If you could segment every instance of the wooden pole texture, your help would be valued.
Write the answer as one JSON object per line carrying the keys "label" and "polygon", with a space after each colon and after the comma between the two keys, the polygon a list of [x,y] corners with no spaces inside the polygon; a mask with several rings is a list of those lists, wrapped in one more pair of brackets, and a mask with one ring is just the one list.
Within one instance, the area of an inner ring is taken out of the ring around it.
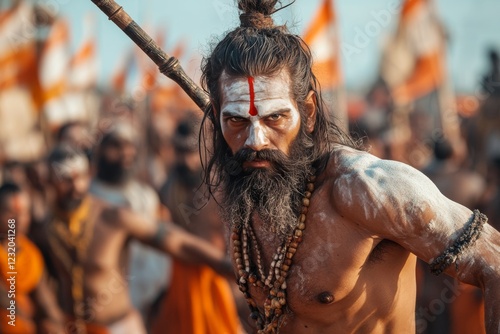
{"label": "wooden pole texture", "polygon": [[90,0],[97,6],[108,16],[109,20],[113,21],[121,30],[135,42],[159,68],[162,73],[177,83],[203,111],[209,106],[209,98],[206,92],[201,89],[191,78],[189,78],[181,66],[177,58],[172,57],[165,53],[145,31],[127,14],[123,8],[113,0]]}

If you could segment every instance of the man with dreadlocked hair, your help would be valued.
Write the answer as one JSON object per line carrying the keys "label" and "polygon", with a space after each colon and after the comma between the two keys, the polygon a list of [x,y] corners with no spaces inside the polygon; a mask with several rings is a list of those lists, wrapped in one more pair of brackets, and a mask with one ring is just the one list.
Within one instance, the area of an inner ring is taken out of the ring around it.
{"label": "man with dreadlocked hair", "polygon": [[[229,247],[239,286],[249,305],[259,333],[410,333],[426,324],[415,323],[415,268],[416,256],[431,264],[432,271],[437,275],[444,271],[462,281],[482,287],[486,297],[486,326],[490,334],[500,332],[500,233],[486,223],[487,218],[477,210],[473,212],[443,196],[429,179],[413,168],[401,163],[379,159],[359,149],[350,137],[342,133],[329,117],[321,98],[317,81],[311,70],[312,60],[309,49],[299,37],[288,32],[286,26],[275,26],[271,17],[276,10],[277,0],[239,0],[241,25],[223,38],[204,61],[202,81],[210,96],[211,107],[206,110],[202,131],[209,142],[204,142],[205,174],[209,188],[218,201],[229,232]],[[446,291],[436,299],[443,303],[451,301],[453,291]]]}

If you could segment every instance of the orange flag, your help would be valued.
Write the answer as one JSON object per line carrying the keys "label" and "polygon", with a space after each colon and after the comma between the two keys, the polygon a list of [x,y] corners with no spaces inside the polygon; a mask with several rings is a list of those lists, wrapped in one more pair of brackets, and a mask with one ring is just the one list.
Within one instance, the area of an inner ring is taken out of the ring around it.
{"label": "orange flag", "polygon": [[348,121],[346,96],[342,84],[342,77],[340,65],[339,36],[337,24],[337,18],[334,7],[333,0],[323,0],[319,8],[310,25],[307,29],[304,35],[304,40],[310,47],[313,57],[313,71],[317,78],[320,84],[324,99],[329,106],[338,126],[340,126],[344,131],[348,131]]}
{"label": "orange flag", "polygon": [[133,52],[130,48],[123,57],[119,60],[117,65],[111,77],[111,81],[110,85],[113,91],[120,94],[125,91],[126,85],[130,70],[133,65],[134,61]]}
{"label": "orange flag", "polygon": [[32,5],[25,1],[16,1],[12,7],[0,14],[0,47],[0,90],[4,90],[21,85],[30,88],[37,84],[36,68],[37,66],[35,36],[35,31],[33,27],[34,14]]}
{"label": "orange flag", "polygon": [[340,68],[338,32],[334,7],[332,0],[323,0],[321,5],[310,25],[307,29],[304,35],[304,40],[309,46],[313,55],[314,63],[313,70],[321,85],[322,89],[336,89],[341,83],[342,77]]}
{"label": "orange flag", "polygon": [[97,49],[94,30],[95,24],[94,16],[87,15],[84,20],[84,33],[83,40],[80,46],[72,57],[70,67],[71,67],[70,74],[70,85],[72,89],[86,89],[96,86],[98,74],[97,53]]}
{"label": "orange flag", "polygon": [[[157,84],[151,94],[151,108],[154,113],[160,113],[163,111],[168,110],[174,113],[179,111],[192,110],[197,110],[198,108],[187,95],[180,86],[170,79],[162,75],[157,79]],[[168,48],[168,54],[178,59],[182,64],[184,59],[187,59],[185,52],[186,48],[186,44],[184,40],[179,40],[172,48]],[[193,78],[194,76],[189,66],[191,63],[190,61],[186,69],[188,74]],[[157,67],[155,72],[159,73]]]}
{"label": "orange flag", "polygon": [[[136,52],[137,61],[141,74],[140,84],[144,90],[149,91],[153,89],[157,86],[158,74],[160,73],[158,67],[143,51],[138,48],[135,48]],[[165,40],[165,35],[163,29],[159,29],[156,34],[155,42],[161,47],[163,47]]]}
{"label": "orange flag", "polygon": [[38,64],[36,42],[37,28],[35,20],[34,7],[31,1],[14,0],[6,10],[3,6],[0,10],[0,142],[1,150],[6,159],[25,161],[36,159],[43,155],[45,143],[39,129],[38,108],[40,104],[40,90],[38,78]]}
{"label": "orange flag", "polygon": [[70,56],[68,47],[69,43],[69,27],[67,22],[62,19],[57,19],[52,26],[47,39],[43,48],[40,64],[40,80],[42,88],[43,98],[44,103],[43,107],[45,115],[49,123],[52,127],[56,127],[68,119],[68,108],[66,99],[69,88],[68,76],[70,61]]}

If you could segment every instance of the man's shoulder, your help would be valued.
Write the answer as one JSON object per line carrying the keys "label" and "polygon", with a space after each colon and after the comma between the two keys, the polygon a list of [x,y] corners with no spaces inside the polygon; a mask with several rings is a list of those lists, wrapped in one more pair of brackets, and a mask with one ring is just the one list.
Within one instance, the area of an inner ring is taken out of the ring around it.
{"label": "man's shoulder", "polygon": [[333,177],[336,179],[342,177],[354,177],[368,180],[383,176],[403,176],[400,174],[421,174],[418,170],[404,163],[392,160],[382,159],[375,156],[366,151],[353,148],[347,146],[337,145],[332,151],[325,171],[329,177]]}
{"label": "man's shoulder", "polygon": [[328,166],[328,170],[337,174],[337,175],[341,175],[345,173],[353,173],[362,170],[372,163],[376,160],[381,160],[366,151],[357,149],[342,145],[335,146],[330,155]]}
{"label": "man's shoulder", "polygon": [[125,215],[124,207],[116,205],[105,200],[98,196],[91,194],[88,197],[92,200],[91,205],[92,209],[89,214],[96,220],[95,224],[106,225],[115,225],[116,222],[120,220],[121,215]]}
{"label": "man's shoulder", "polygon": [[149,184],[138,179],[131,179],[128,185],[133,191],[138,191],[147,195],[154,195],[157,193],[156,192],[153,187]]}
{"label": "man's shoulder", "polygon": [[380,159],[369,153],[342,146],[332,151],[332,155],[327,167],[332,189],[333,204],[341,211],[346,210],[353,212],[363,211],[365,219],[373,219],[377,212],[383,212],[388,210],[390,206],[399,207],[409,201],[414,196],[430,189],[430,182],[421,172],[410,166],[397,161]]}
{"label": "man's shoulder", "polygon": [[98,224],[104,224],[108,225],[111,224],[115,225],[116,221],[117,223],[131,211],[125,206],[121,205],[117,205],[102,198],[98,196],[93,194],[88,194],[91,201],[91,206],[92,210],[89,214],[96,218]]}

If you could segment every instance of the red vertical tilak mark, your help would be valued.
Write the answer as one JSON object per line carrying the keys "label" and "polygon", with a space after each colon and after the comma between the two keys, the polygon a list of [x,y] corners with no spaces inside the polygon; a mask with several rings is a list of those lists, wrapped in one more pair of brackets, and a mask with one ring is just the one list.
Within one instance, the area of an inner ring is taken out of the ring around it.
{"label": "red vertical tilak mark", "polygon": [[254,99],[255,99],[254,84],[254,78],[250,76],[248,78],[249,89],[250,101],[249,114],[252,116],[257,116],[258,114],[258,112],[255,106]]}

